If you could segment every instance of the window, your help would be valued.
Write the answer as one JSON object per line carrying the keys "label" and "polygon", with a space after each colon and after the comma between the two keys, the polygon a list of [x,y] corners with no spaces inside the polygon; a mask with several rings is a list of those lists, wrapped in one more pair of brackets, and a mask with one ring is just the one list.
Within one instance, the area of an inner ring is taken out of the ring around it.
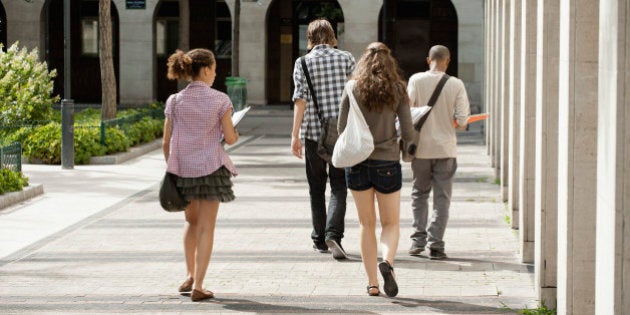
{"label": "window", "polygon": [[176,50],[178,45],[179,29],[179,24],[176,19],[168,18],[162,18],[156,20],[156,52],[158,56],[165,56],[172,53]]}
{"label": "window", "polygon": [[85,18],[81,20],[82,43],[82,54],[87,55],[94,55],[98,54],[98,20],[91,18]]}
{"label": "window", "polygon": [[232,25],[230,13],[229,9],[227,5],[224,1],[216,1],[216,13],[215,44],[215,53],[217,58],[223,59],[223,58],[227,59],[231,58],[232,54]]}

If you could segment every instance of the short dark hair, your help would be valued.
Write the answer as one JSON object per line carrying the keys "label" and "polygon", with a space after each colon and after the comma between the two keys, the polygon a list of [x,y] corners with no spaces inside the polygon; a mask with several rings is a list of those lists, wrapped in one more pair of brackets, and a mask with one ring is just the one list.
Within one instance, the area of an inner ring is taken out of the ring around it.
{"label": "short dark hair", "polygon": [[447,60],[445,59],[450,58],[450,53],[449,49],[445,46],[441,45],[436,45],[430,48],[429,55],[428,57],[432,60],[437,61]]}

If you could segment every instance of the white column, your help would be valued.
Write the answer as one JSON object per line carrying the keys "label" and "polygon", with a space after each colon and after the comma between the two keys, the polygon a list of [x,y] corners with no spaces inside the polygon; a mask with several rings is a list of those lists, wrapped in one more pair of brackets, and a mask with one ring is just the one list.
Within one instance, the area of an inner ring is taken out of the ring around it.
{"label": "white column", "polygon": [[33,0],[31,3],[23,0],[3,0],[2,3],[5,9],[7,20],[7,46],[10,46],[17,41],[20,40],[20,47],[26,47],[30,50],[37,48],[40,52],[40,60],[43,56],[42,50],[45,49],[43,39],[42,28],[45,21],[42,21],[42,10],[45,0]]}
{"label": "white column", "polygon": [[[524,214],[519,214],[519,140],[520,129],[518,123],[520,116],[520,110],[521,106],[520,101],[520,74],[521,70],[520,66],[521,42],[521,2],[524,0],[511,0],[510,11],[509,59],[510,70],[509,79],[508,122],[509,131],[508,158],[508,208],[511,212],[512,222],[512,228],[519,228],[520,225],[523,231],[522,216]],[[533,248],[530,250],[521,246],[522,257],[528,257],[522,261],[533,262]]]}
{"label": "white column", "polygon": [[598,118],[597,208],[597,226],[606,228],[598,228],[596,234],[596,281],[595,314],[623,314],[630,309],[630,299],[627,286],[630,281],[630,273],[626,271],[630,266],[630,223],[630,176],[630,128],[626,127],[630,113],[630,100],[625,92],[630,90],[630,82],[627,78],[628,66],[630,55],[628,48],[630,41],[630,30],[627,24],[630,20],[630,9],[626,0],[600,0],[599,40],[599,97]]}
{"label": "white column", "polygon": [[248,80],[247,84],[248,92],[248,103],[258,105],[266,104],[266,95],[265,91],[266,81],[266,58],[267,50],[266,46],[267,40],[267,12],[271,1],[263,1],[254,2],[246,2],[242,1],[241,5],[240,52],[240,76]]}
{"label": "white column", "polygon": [[147,104],[155,99],[155,89],[154,80],[157,80],[157,75],[167,75],[165,74],[155,74],[154,60],[155,56],[153,24],[153,17],[158,0],[149,0],[146,4],[146,9],[142,10],[127,10],[125,4],[125,0],[113,0],[118,10],[119,20],[119,64],[120,76],[116,79],[120,81],[119,84],[120,103],[135,104]]}
{"label": "white column", "polygon": [[365,0],[361,1],[345,0],[338,0],[343,12],[344,18],[344,23],[345,31],[344,42],[340,42],[339,49],[345,50],[351,52],[357,61],[369,43],[374,42],[378,40],[378,28],[379,16],[382,4],[382,0]]}
{"label": "white column", "polygon": [[501,49],[501,93],[500,97],[501,115],[501,132],[500,173],[500,178],[502,198],[505,203],[508,199],[509,148],[509,135],[510,131],[509,120],[509,86],[510,69],[509,62],[510,32],[510,14],[511,0],[502,0],[502,17],[501,26],[502,30]]}
{"label": "white column", "polygon": [[595,256],[596,210],[597,150],[597,131],[598,91],[597,86],[598,68],[598,22],[599,0],[584,1],[568,0],[560,0],[560,7],[559,119],[558,156],[558,310],[560,314],[569,313],[594,314],[595,284]]}
{"label": "white column", "polygon": [[[485,42],[484,51],[485,64],[484,75],[484,93],[483,102],[484,112],[490,112],[490,107],[489,101],[491,94],[490,84],[491,70],[491,21],[490,23],[491,16],[490,11],[491,1],[485,0],[484,3],[484,44]],[[491,151],[491,130],[489,127],[492,125],[488,122],[484,122],[485,130],[486,154],[490,155]]]}
{"label": "white column", "polygon": [[552,307],[556,306],[556,298],[555,283],[557,266],[557,191],[558,127],[558,78],[559,46],[559,1],[537,0],[537,31],[536,76],[535,163],[535,262],[536,273],[539,283],[538,292],[547,306]]}
{"label": "white column", "polygon": [[496,4],[496,0],[486,0],[487,7],[488,19],[487,23],[488,31],[487,44],[488,63],[487,67],[488,71],[486,75],[488,84],[487,88],[488,92],[486,98],[487,106],[487,110],[490,115],[487,126],[487,130],[488,138],[487,136],[488,155],[490,156],[491,166],[496,167],[494,156],[495,145],[494,136],[494,128],[495,124],[494,120],[495,110],[495,88],[494,88],[496,64],[495,59],[496,48],[495,47],[495,35],[496,31],[495,24],[496,15],[494,9]]}

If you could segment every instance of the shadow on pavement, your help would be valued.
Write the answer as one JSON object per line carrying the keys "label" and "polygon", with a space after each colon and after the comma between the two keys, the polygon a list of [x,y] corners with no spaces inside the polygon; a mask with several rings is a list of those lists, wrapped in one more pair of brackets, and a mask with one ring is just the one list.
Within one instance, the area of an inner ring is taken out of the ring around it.
{"label": "shadow on pavement", "polygon": [[440,300],[428,300],[408,298],[392,298],[392,303],[407,308],[418,308],[439,310],[441,312],[455,313],[468,314],[481,312],[485,313],[489,312],[494,313],[508,313],[514,311],[504,307],[495,307],[479,305],[456,301]]}
{"label": "shadow on pavement", "polygon": [[342,309],[324,308],[310,308],[287,305],[279,305],[267,303],[263,303],[251,300],[243,299],[235,299],[218,298],[209,300],[205,303],[219,304],[223,306],[224,309],[242,312],[265,313],[296,313],[300,314],[311,313],[318,313],[316,314],[326,313],[341,314],[339,313],[364,314],[378,314],[373,312]]}

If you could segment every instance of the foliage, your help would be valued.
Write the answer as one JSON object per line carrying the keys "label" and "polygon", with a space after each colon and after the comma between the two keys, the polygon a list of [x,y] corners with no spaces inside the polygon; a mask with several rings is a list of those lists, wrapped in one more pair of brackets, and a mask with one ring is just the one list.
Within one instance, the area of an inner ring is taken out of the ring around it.
{"label": "foliage", "polygon": [[0,171],[0,195],[5,193],[17,191],[21,191],[24,186],[28,186],[28,178],[23,176],[21,172],[17,172],[3,167]]}
{"label": "foliage", "polygon": [[[538,307],[534,309],[524,308],[526,309],[518,310],[517,312],[518,314],[527,315],[554,315],[558,314],[556,309],[551,309],[547,308],[547,307],[543,301],[540,301],[540,303]],[[505,303],[501,302],[501,305],[502,303],[504,309],[508,311],[515,311],[506,305]]]}
{"label": "foliage", "polygon": [[[91,157],[127,151],[130,146],[149,142],[162,135],[163,120],[148,116],[148,109],[131,109],[118,112],[118,118],[134,115],[146,115],[137,122],[116,127],[108,127],[106,131],[105,144],[101,144],[100,121],[100,111],[96,109],[87,109],[76,113],[74,133],[75,159],[76,164],[88,164]],[[5,138],[9,141],[18,141],[23,143],[23,154],[28,157],[31,162],[39,162],[47,164],[59,164],[61,160],[61,123],[54,121],[44,125],[29,127],[21,127]],[[149,107],[160,108],[158,103]]]}
{"label": "foliage", "polygon": [[53,78],[57,75],[55,70],[49,71],[46,63],[39,61],[38,52],[36,48],[30,52],[25,48],[20,49],[17,42],[4,52],[0,49],[0,92],[0,125],[11,125],[22,122],[28,121],[49,120],[52,114],[52,106],[60,97],[52,96],[53,88]]}

